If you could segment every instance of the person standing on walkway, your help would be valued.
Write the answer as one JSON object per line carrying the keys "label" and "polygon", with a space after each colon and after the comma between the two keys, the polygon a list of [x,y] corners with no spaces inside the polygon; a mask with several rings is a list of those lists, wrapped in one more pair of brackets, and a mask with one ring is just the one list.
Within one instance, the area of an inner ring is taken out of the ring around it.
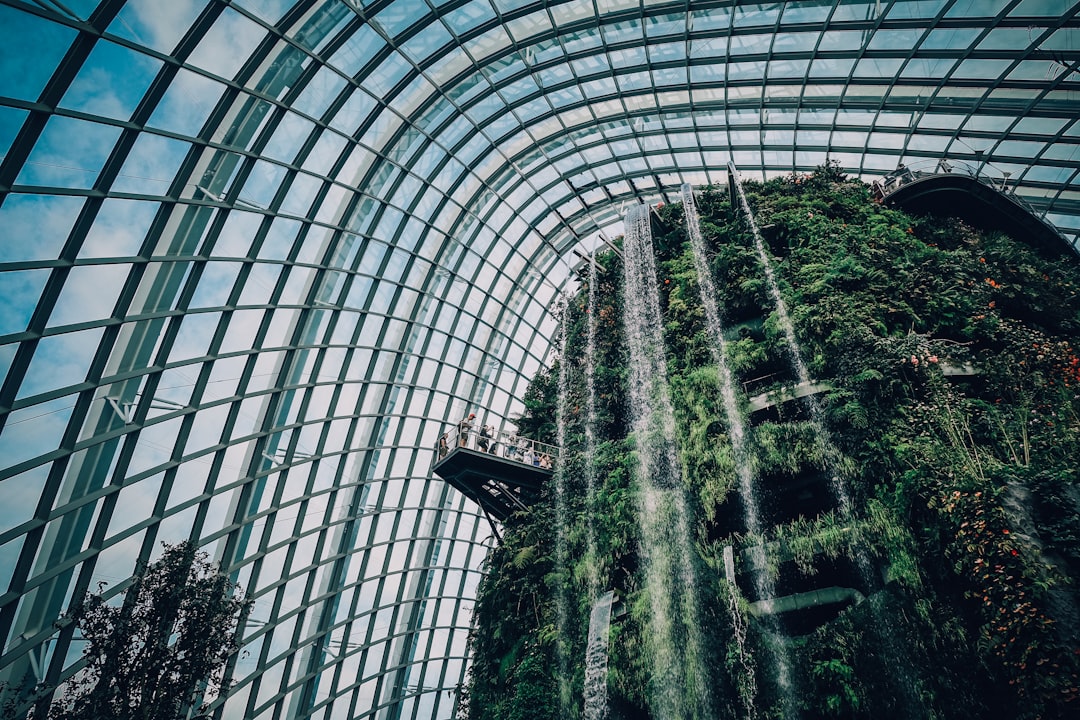
{"label": "person standing on walkway", "polygon": [[473,420],[476,418],[475,413],[471,413],[459,423],[459,447],[466,447],[468,443],[468,436],[473,426]]}

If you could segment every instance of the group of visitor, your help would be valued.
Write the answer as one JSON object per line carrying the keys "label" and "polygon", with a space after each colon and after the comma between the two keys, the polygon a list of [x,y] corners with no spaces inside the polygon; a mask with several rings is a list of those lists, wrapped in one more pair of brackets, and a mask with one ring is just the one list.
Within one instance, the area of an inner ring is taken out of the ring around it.
{"label": "group of visitor", "polygon": [[[491,425],[485,424],[479,428],[476,444],[478,450],[485,452],[496,453],[497,442],[492,442],[494,435],[494,429]],[[463,418],[458,424],[458,443],[460,447],[468,447],[469,434],[474,430],[475,413],[470,413],[467,417]]]}
{"label": "group of visitor", "polygon": [[[553,461],[550,453],[537,451],[529,439],[511,433],[504,444],[502,457],[544,469],[553,469]],[[479,451],[495,455],[499,454],[499,441],[496,436],[494,427],[483,423],[477,432],[476,447]],[[457,443],[460,448],[468,447],[470,433],[474,432],[476,413],[470,413],[458,423]],[[448,433],[439,438],[438,447],[438,455],[440,460],[449,454]]]}

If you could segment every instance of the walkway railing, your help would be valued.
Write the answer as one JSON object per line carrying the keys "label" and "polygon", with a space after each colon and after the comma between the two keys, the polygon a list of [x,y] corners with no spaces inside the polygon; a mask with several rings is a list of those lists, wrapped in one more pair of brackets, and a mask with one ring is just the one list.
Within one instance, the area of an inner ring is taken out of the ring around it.
{"label": "walkway railing", "polygon": [[1015,185],[1008,185],[1012,174],[1004,171],[1000,178],[980,172],[977,165],[965,161],[940,159],[936,160],[927,159],[922,161],[918,161],[909,166],[903,166],[887,174],[880,181],[874,181],[874,186],[880,186],[880,191],[886,195],[912,182],[926,177],[947,174],[959,174],[968,176],[987,186],[1007,195],[1020,205],[1033,216],[1045,222],[1048,210],[1035,208],[1029,201],[1015,192]]}
{"label": "walkway railing", "polygon": [[880,200],[908,184],[927,177],[951,174],[965,175],[1007,196],[1064,241],[1071,246],[1074,251],[1080,254],[1080,236],[1075,235],[1070,239],[1046,217],[1051,208],[1037,209],[1024,197],[1016,193],[1016,180],[1010,185],[1011,173],[1002,170],[1000,177],[989,175],[983,170],[987,167],[998,169],[989,163],[971,163],[964,161],[941,158],[936,160],[927,158],[908,165],[902,165],[879,180],[874,180],[872,186],[875,196]]}
{"label": "walkway railing", "polygon": [[482,428],[475,427],[463,430],[456,427],[440,436],[435,449],[437,463],[459,447],[486,453],[526,465],[546,469],[553,469],[559,457],[559,447],[554,445],[519,436],[515,433],[493,430],[485,432]]}
{"label": "walkway railing", "polygon": [[1013,193],[1014,188],[1007,185],[1011,176],[1004,172],[1001,177],[995,177],[980,172],[978,165],[964,161],[940,159],[926,159],[914,162],[910,165],[902,165],[895,170],[888,173],[880,180],[876,180],[873,184],[883,194],[888,194],[912,182],[925,177],[946,174],[956,174],[965,175],[1001,192],[1009,194],[1025,205],[1034,216],[1041,217],[1040,211],[1034,209],[1022,198]]}

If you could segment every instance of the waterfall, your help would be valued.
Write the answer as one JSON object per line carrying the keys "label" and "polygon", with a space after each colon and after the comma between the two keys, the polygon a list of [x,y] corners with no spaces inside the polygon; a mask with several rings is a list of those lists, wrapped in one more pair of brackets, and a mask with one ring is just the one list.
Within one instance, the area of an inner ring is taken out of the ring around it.
{"label": "waterfall", "polygon": [[561,456],[554,469],[555,495],[555,531],[556,535],[555,558],[556,572],[569,580],[561,583],[556,591],[556,644],[558,663],[558,681],[561,716],[568,717],[571,704],[571,676],[569,656],[570,637],[569,620],[569,609],[570,571],[568,559],[567,530],[569,515],[567,504],[566,481],[568,455],[565,451],[567,422],[569,359],[567,354],[568,328],[570,309],[568,300],[563,297],[561,331],[561,353],[558,378],[558,393],[556,411],[557,445],[560,449]]}
{"label": "waterfall", "polygon": [[611,590],[598,598],[592,607],[586,649],[585,667],[583,720],[606,720],[608,712],[607,699],[608,644],[611,610],[614,594]]}
{"label": "waterfall", "polygon": [[629,351],[629,387],[632,429],[636,444],[639,487],[638,515],[641,537],[640,557],[650,609],[648,633],[652,666],[650,701],[653,716],[659,720],[712,717],[701,638],[690,520],[681,480],[681,471],[676,450],[674,412],[670,395],[648,206],[634,205],[626,212],[624,252],[624,323]]}
{"label": "waterfall", "polygon": [[700,229],[699,218],[691,186],[685,183],[682,187],[682,198],[688,233],[691,241],[700,292],[710,338],[712,342],[710,349],[718,370],[719,387],[735,463],[748,531],[752,534],[761,534],[761,525],[759,515],[760,500],[757,491],[750,455],[746,447],[745,424],[736,400],[735,385],[726,358],[727,345],[716,300],[717,293],[707,261],[705,245]]}
{"label": "waterfall", "polygon": [[[785,343],[790,361],[800,384],[809,385],[811,380],[786,304],[780,292],[771,260],[765,248],[763,239],[742,187],[738,172],[733,165],[729,163],[729,172],[733,175],[740,208],[751,233],[756,254],[765,277],[767,286]],[[853,510],[851,497],[846,480],[842,475],[843,467],[842,458],[825,425],[823,408],[815,395],[811,394],[802,398],[810,414],[812,424],[824,450],[831,482],[831,487],[844,518],[851,518]]]}
{"label": "waterfall", "polygon": [[[710,347],[718,372],[719,388],[734,460],[744,520],[749,534],[761,538],[762,530],[759,510],[760,500],[751,454],[746,445],[745,422],[736,400],[735,384],[726,358],[727,346],[717,302],[718,296],[709,266],[692,187],[684,183],[681,191],[687,230],[691,243],[706,322],[711,343]],[[786,637],[776,617],[768,616],[764,625],[770,641],[774,673],[786,715],[794,712],[794,701]],[[756,690],[756,682],[745,645],[744,619],[735,601],[738,591],[732,574],[728,579],[732,595],[729,609],[739,645],[740,661],[747,676],[747,697],[743,698],[748,718],[754,716],[753,694]],[[759,598],[768,599],[776,596],[776,589],[764,563],[755,563],[750,574]]]}
{"label": "waterfall", "polygon": [[[801,348],[795,336],[794,327],[789,315],[785,301],[780,292],[771,260],[765,248],[763,239],[742,187],[741,181],[733,164],[729,164],[729,171],[735,179],[734,185],[742,213],[751,232],[755,250],[766,281],[793,369],[800,384],[809,385],[811,381]],[[802,398],[810,413],[811,423],[824,451],[832,491],[840,507],[842,517],[850,520],[853,516],[853,505],[847,481],[844,475],[843,460],[825,425],[823,408],[815,395],[811,394]],[[864,553],[856,553],[861,557],[856,560],[869,571],[869,563]]]}
{"label": "waterfall", "polygon": [[[729,163],[728,168],[733,178],[740,208],[751,233],[756,254],[761,265],[793,368],[799,384],[810,384],[810,376],[784,300],[780,292],[771,261],[755,219],[745,195],[738,172],[733,163]],[[894,621],[890,614],[879,609],[877,602],[872,597],[870,607],[874,609],[875,617],[871,627],[886,663],[893,671],[892,679],[904,697],[900,705],[907,716],[913,718],[922,717],[915,680],[911,673],[911,662],[905,649],[899,646],[890,626]],[[853,504],[844,466],[844,459],[825,425],[823,407],[813,394],[802,398],[810,414],[811,424],[822,448],[831,488],[844,520],[851,523],[855,520]],[[854,559],[864,584],[870,589],[877,584],[873,568],[865,548],[858,544],[853,549]]]}
{"label": "waterfall", "polygon": [[595,525],[591,517],[596,503],[597,477],[595,465],[596,457],[596,438],[598,417],[596,403],[596,389],[595,385],[597,340],[597,290],[599,266],[596,261],[594,253],[591,257],[589,280],[587,318],[586,383],[587,420],[585,427],[585,465],[586,495],[585,505],[586,511],[586,545],[589,599],[595,598],[599,592],[600,584],[598,563],[599,563]]}

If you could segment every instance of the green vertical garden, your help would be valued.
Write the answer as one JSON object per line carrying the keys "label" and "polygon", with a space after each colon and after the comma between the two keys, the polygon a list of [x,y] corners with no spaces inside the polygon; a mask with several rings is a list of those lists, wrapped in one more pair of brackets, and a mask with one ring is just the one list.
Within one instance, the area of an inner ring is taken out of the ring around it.
{"label": "green vertical garden", "polygon": [[[659,207],[653,217],[654,246],[683,485],[693,515],[701,624],[716,716],[769,718],[795,714],[804,718],[1064,718],[1080,714],[1080,469],[1080,264],[1069,250],[1055,256],[1015,237],[940,217],[915,217],[873,202],[868,187],[828,165],[814,173],[745,186],[824,413],[817,422],[791,390],[796,381],[745,218],[732,210],[726,191],[704,188],[696,200],[727,340],[726,362],[736,378],[767,530],[752,537],[741,523],[735,469],[681,204]],[[609,719],[649,718],[650,659],[645,635],[649,608],[639,573],[635,442],[628,432],[621,259],[607,251],[566,306],[567,343],[558,354],[568,367],[565,467],[570,522],[567,567],[556,564],[553,496],[512,517],[491,556],[477,602],[471,677],[459,714],[472,720],[558,717],[560,682],[569,683],[580,714],[591,573],[622,600],[611,630],[608,678]],[[790,653],[795,708],[782,709],[759,603],[743,576],[765,571],[789,606],[773,605]],[[522,433],[550,443],[555,440],[558,366],[534,378],[519,425]],[[589,283],[595,283],[596,496],[585,493]],[[829,476],[839,472],[847,483],[853,509],[845,514],[829,491]],[[570,588],[568,637],[556,631],[555,593]],[[723,558],[727,546],[736,562],[735,618]],[[558,678],[559,642],[574,661],[570,678]],[[735,629],[746,624],[746,655],[739,653]],[[596,540],[596,555],[586,552],[590,529]]]}

